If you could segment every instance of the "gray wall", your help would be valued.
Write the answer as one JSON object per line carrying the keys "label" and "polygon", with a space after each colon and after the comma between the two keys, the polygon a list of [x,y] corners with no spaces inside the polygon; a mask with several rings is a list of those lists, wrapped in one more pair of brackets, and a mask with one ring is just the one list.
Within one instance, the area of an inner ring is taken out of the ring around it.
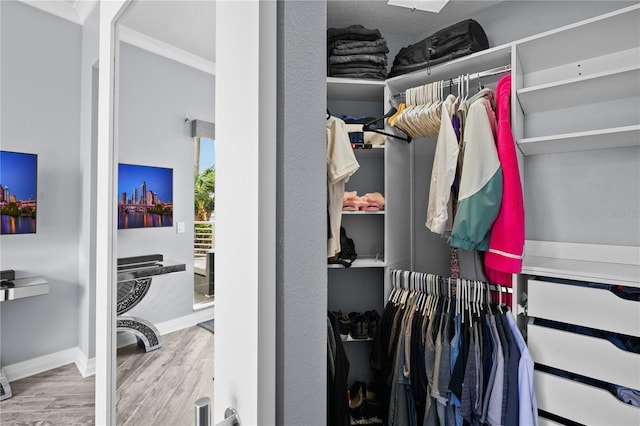
{"label": "gray wall", "polygon": [[280,1],[278,5],[278,142],[277,187],[277,297],[276,425],[324,424],[326,413],[326,349],[327,279],[326,256],[326,127],[326,54],[326,5],[324,1]]}
{"label": "gray wall", "polygon": [[84,23],[82,30],[81,97],[80,101],[81,117],[80,132],[81,138],[80,153],[82,184],[81,191],[82,209],[80,217],[78,254],[79,258],[79,281],[81,288],[78,301],[79,315],[78,346],[89,359],[95,357],[95,268],[96,258],[95,249],[96,223],[95,219],[96,209],[96,174],[97,155],[96,151],[97,137],[98,70],[97,66],[99,45],[99,7],[96,7]]}
{"label": "gray wall", "polygon": [[79,195],[81,183],[80,166],[80,71],[82,30],[80,26],[20,3],[3,1],[1,21],[1,102],[2,126],[0,136],[0,147],[4,149],[38,154],[38,203],[37,234],[0,236],[0,269],[13,269],[22,276],[43,276],[50,284],[50,294],[2,303],[1,320],[2,351],[0,361],[3,366],[78,346],[78,295],[81,290],[78,277],[78,245],[81,202]]}
{"label": "gray wall", "polygon": [[[187,271],[154,278],[149,292],[143,301],[128,313],[155,322],[167,321],[193,313],[193,140],[190,135],[190,124],[184,122],[183,116],[214,122],[214,76],[121,42],[120,54],[119,123],[118,162],[125,163],[173,168],[173,181],[174,227],[117,230],[117,257],[124,257],[158,253],[163,254],[165,258],[186,263]],[[176,231],[177,221],[185,222],[185,233],[179,235]]]}

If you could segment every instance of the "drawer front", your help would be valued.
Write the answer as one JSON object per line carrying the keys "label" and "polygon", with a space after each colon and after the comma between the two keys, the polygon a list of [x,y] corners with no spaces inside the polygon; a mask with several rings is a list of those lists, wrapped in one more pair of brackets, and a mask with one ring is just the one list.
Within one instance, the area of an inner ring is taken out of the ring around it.
{"label": "drawer front", "polygon": [[535,362],[608,382],[635,389],[640,389],[640,354],[623,351],[605,339],[534,325],[529,325],[527,329],[528,337],[528,347]]}
{"label": "drawer front", "polygon": [[623,403],[605,390],[543,372],[535,371],[534,378],[538,408],[548,412],[586,425],[621,426],[636,426],[640,424],[640,408]]}
{"label": "drawer front", "polygon": [[640,336],[640,302],[621,299],[608,290],[548,282],[540,280],[528,280],[528,316],[544,318],[566,323],[635,336]]}
{"label": "drawer front", "polygon": [[539,417],[538,422],[538,426],[562,426],[562,424],[542,417]]}

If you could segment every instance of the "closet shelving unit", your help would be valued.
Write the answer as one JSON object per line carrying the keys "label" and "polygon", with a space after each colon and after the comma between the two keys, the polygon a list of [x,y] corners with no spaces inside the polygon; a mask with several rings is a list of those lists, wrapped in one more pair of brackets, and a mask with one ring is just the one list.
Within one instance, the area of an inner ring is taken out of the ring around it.
{"label": "closet shelving unit", "polygon": [[[621,149],[640,145],[640,40],[638,36],[640,4],[480,52],[425,69],[389,79],[385,82],[327,78],[328,105],[332,112],[342,113],[340,106],[349,105],[357,109],[343,112],[358,115],[362,106],[375,105],[374,113],[382,114],[398,104],[397,95],[412,87],[505,66],[512,70],[512,127],[525,190],[525,207],[528,216],[525,174],[527,158],[597,150]],[[640,288],[640,247],[619,245],[548,241],[527,239],[522,272],[513,276],[513,308],[535,362],[622,386],[640,390],[640,355],[619,350],[602,339],[534,325],[531,318],[540,318],[640,337],[640,303],[621,299],[606,290],[558,284],[558,279]],[[342,216],[351,223],[359,222],[365,234],[373,229],[384,242],[382,255],[372,264],[361,258],[349,271],[329,271],[329,307],[348,298],[359,300],[375,298],[380,313],[391,290],[389,270],[394,268],[418,270],[445,275],[449,272],[448,244],[424,228],[426,197],[419,199],[430,177],[432,156],[436,138],[419,139],[409,143],[388,138],[381,153],[356,152],[362,170],[371,169],[384,178],[385,212],[378,216],[348,213]],[[619,401],[604,390],[545,372],[535,371],[535,383],[539,409],[584,424],[640,424],[640,410]],[[362,350],[354,357],[348,352],[352,366],[368,366],[369,348],[365,343],[344,345]],[[493,87],[501,75],[481,80],[484,86]],[[362,369],[351,376],[360,380],[368,373]],[[558,424],[541,416],[540,425]],[[347,290],[346,282],[359,288],[356,292]],[[373,158],[377,159],[374,168],[365,163]],[[357,234],[354,239],[360,256]],[[387,126],[386,132],[397,131]],[[381,219],[378,223],[365,221]]]}
{"label": "closet shelving unit", "polygon": [[[369,192],[380,192],[385,198],[385,209],[381,211],[343,211],[342,222],[349,237],[353,239],[358,257],[350,268],[345,268],[341,265],[328,265],[328,309],[347,313],[375,310],[381,314],[384,307],[384,289],[387,278],[386,270],[389,266],[401,263],[398,259],[409,257],[409,251],[398,244],[391,236],[407,241],[408,235],[407,217],[408,187],[408,174],[401,164],[408,156],[408,146],[386,141],[383,146],[370,149],[359,149],[353,150],[361,167],[347,182],[345,191],[357,191],[359,196]],[[350,79],[327,77],[327,107],[333,115],[343,115],[380,117],[385,113],[384,96],[387,84],[381,80]],[[375,378],[368,364],[373,339],[354,339],[350,337],[343,342],[350,361],[349,385],[359,380],[369,384]]]}
{"label": "closet shelving unit", "polygon": [[[640,145],[640,126],[636,115],[632,114],[618,118],[618,126],[610,127],[597,118],[599,105],[605,102],[634,99],[640,97],[640,53],[638,37],[639,14],[636,6],[545,33],[517,42],[514,52],[515,84],[516,97],[520,108],[515,110],[517,119],[525,126],[519,128],[518,144],[525,155],[604,149]],[[528,129],[526,117],[533,114],[565,114],[567,110],[593,116],[594,122],[581,122],[567,131],[550,134],[533,134],[536,130]]]}
{"label": "closet shelving unit", "polygon": [[[526,168],[527,156],[547,155],[542,160],[558,155],[570,155],[592,150],[610,150],[640,145],[640,40],[638,33],[640,6],[637,5],[515,42],[513,53],[512,117],[515,137],[522,155],[521,164]],[[537,318],[631,336],[640,336],[640,302],[619,298],[607,289],[595,286],[568,285],[566,281],[619,286],[637,290],[640,286],[640,247],[591,243],[526,240],[522,274],[513,278],[520,297],[527,298],[526,308],[518,305],[518,312],[525,314],[528,320],[519,322],[528,337],[528,345],[535,363],[611,384],[640,390],[640,355],[621,350],[604,339],[535,324]],[[534,378],[539,410],[583,424],[640,424],[640,409],[622,402],[601,388],[537,369]],[[569,191],[588,197],[589,189],[569,187],[563,182],[557,182]],[[539,419],[541,425],[556,424],[543,416]],[[601,201],[591,197],[594,205]],[[639,188],[637,181],[630,186]]]}

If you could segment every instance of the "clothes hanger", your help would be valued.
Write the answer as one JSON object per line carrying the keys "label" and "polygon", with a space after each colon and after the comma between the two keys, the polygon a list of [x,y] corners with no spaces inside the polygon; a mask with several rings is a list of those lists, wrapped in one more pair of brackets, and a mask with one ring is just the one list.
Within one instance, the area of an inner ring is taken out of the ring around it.
{"label": "clothes hanger", "polygon": [[325,118],[329,119],[331,116],[331,114],[328,108],[327,109],[327,117]]}
{"label": "clothes hanger", "polygon": [[[397,112],[397,108],[393,108],[383,116],[374,119],[368,122],[363,125],[363,131],[370,131],[390,137],[396,138],[410,143],[412,140],[410,136],[404,137],[389,133],[376,129],[369,128],[370,126],[380,121],[393,116]],[[398,129],[401,130],[403,129]]]}

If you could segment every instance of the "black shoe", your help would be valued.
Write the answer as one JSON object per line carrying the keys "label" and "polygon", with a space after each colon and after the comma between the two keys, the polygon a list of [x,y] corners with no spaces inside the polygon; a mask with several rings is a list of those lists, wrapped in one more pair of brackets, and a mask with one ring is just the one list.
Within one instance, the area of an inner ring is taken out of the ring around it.
{"label": "black shoe", "polygon": [[373,310],[372,311],[368,311],[364,313],[367,323],[368,327],[368,331],[367,333],[369,338],[375,338],[377,334],[380,320],[380,316],[377,311]]}
{"label": "black shoe", "polygon": [[368,335],[368,323],[365,317],[362,313],[353,312],[348,315],[351,321],[351,327],[350,334],[353,339],[367,339]]}
{"label": "black shoe", "polygon": [[337,316],[339,327],[339,332],[343,341],[347,339],[349,334],[351,330],[351,320],[348,315],[339,311],[333,313]]}

